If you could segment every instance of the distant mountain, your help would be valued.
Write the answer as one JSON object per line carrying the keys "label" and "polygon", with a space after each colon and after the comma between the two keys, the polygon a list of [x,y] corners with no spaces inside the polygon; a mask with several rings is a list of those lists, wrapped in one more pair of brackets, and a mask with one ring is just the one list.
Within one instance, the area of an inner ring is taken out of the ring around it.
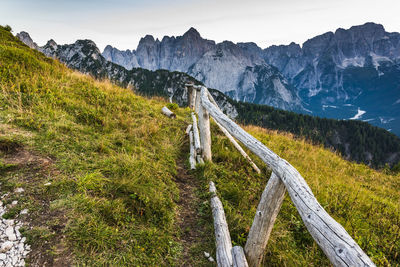
{"label": "distant mountain", "polygon": [[360,119],[391,130],[400,136],[400,33],[387,33],[382,25],[370,23],[359,26],[354,26],[347,30],[341,29],[315,37],[305,42],[302,47],[295,43],[285,46],[273,46],[263,50],[263,56],[266,62],[276,67],[298,90],[300,96],[310,110],[316,115],[342,119]]}
{"label": "distant mountain", "polygon": [[173,37],[166,36],[160,41],[149,34],[141,39],[136,50],[121,51],[108,45],[102,54],[106,59],[129,69],[139,67],[151,70],[162,69],[184,72],[192,76],[209,87],[216,88],[222,92],[227,93],[234,99],[273,106],[279,108],[303,112],[308,112],[304,108],[295,88],[274,68],[267,64],[262,57],[262,49],[253,43],[241,43],[237,44],[227,41],[217,44],[213,41],[203,39],[195,28],[190,28],[183,36]]}
{"label": "distant mountain", "polygon": [[[40,46],[30,47],[40,51],[49,57],[56,58],[71,68],[75,69],[83,73],[92,75],[97,78],[107,78],[115,82],[124,87],[132,89],[138,94],[150,96],[162,96],[167,97],[181,105],[186,105],[187,101],[187,92],[185,84],[191,82],[200,83],[192,77],[187,74],[180,72],[171,72],[167,70],[157,70],[153,71],[141,68],[134,68],[130,70],[112,62],[108,61],[103,57],[95,43],[90,40],[78,40],[72,44],[59,45],[53,40],[49,40],[46,45],[39,47]],[[217,93],[221,95],[219,98],[224,104],[222,108],[232,119],[238,115],[235,109],[221,92]],[[16,36],[27,45],[34,43],[27,32],[22,32]]]}
{"label": "distant mountain", "polygon": [[329,32],[308,40],[301,46],[294,43],[288,45],[272,46],[263,50],[254,43],[234,43],[227,41],[217,44],[213,41],[203,39],[193,27],[182,36],[174,37],[165,37],[160,41],[149,35],[141,39],[136,50],[121,51],[108,45],[102,54],[106,59],[127,68],[140,67],[152,70],[165,69],[184,72],[194,77],[209,87],[216,88],[237,100],[267,105],[288,110],[330,118],[363,120],[387,129],[400,136],[400,33],[387,33],[381,24],[367,23],[347,30],[339,29],[334,33]]}
{"label": "distant mountain", "polygon": [[[342,121],[323,119],[312,116],[304,115],[277,109],[267,106],[235,101],[218,90],[210,89],[210,91],[223,111],[232,118],[235,118],[242,123],[259,125],[267,128],[287,131],[312,141],[337,150],[347,159],[365,163],[375,167],[380,167],[387,163],[392,166],[400,160],[400,139],[385,130],[374,127],[365,122],[353,121]],[[128,70],[117,64],[107,61],[101,54],[95,43],[89,40],[79,40],[72,44],[66,45],[57,45],[55,41],[51,40],[44,46],[35,48],[48,56],[56,58],[70,67],[99,78],[107,78],[142,95],[154,96],[155,95],[168,97],[181,105],[187,104],[187,92],[184,84],[190,81],[200,85],[201,82],[182,72],[171,72],[167,70],[159,70],[153,71],[140,68],[135,68]],[[259,77],[264,78],[265,82],[274,82],[273,75],[280,75],[276,80],[286,82],[274,67],[269,67],[271,73],[255,66],[249,73],[259,73]],[[22,41],[32,44],[32,40],[26,32],[18,35],[23,37]],[[289,98],[289,94],[285,94],[285,86],[281,86],[281,94]],[[274,96],[270,96],[271,101],[275,100]],[[248,46],[246,43],[241,46]],[[265,92],[260,88],[261,93]],[[285,85],[289,87],[290,83]],[[278,88],[277,84],[273,84]]]}

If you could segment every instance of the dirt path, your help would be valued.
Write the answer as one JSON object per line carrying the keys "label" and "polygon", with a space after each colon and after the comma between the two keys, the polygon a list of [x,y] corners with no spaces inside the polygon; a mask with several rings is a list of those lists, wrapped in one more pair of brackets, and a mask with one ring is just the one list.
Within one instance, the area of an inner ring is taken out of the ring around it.
{"label": "dirt path", "polygon": [[[204,227],[201,223],[201,217],[198,210],[201,199],[196,195],[196,189],[200,187],[200,183],[196,178],[194,174],[189,173],[184,163],[187,153],[181,153],[183,154],[177,163],[177,175],[175,181],[180,191],[180,199],[178,203],[179,209],[178,220],[178,224],[181,230],[180,240],[182,244],[183,248],[181,262],[176,266],[215,266],[204,257],[203,246],[207,242],[207,238]],[[188,147],[188,143],[184,145]]]}

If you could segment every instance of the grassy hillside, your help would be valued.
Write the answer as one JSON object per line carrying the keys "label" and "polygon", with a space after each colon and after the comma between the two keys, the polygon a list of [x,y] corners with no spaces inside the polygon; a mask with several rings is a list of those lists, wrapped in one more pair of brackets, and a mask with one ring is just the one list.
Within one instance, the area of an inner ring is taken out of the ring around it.
{"label": "grassy hillside", "polygon": [[[40,217],[48,213],[47,208],[54,212],[37,224],[44,224],[25,231],[31,241],[33,249],[45,247],[44,242],[57,243],[54,237],[65,236],[65,250],[70,250],[78,262],[90,265],[126,265],[133,266],[172,264],[179,255],[181,247],[176,238],[180,233],[175,224],[178,189],[173,179],[176,174],[176,161],[180,154],[188,112],[183,109],[176,110],[177,120],[168,119],[159,112],[166,103],[161,99],[145,99],[134,95],[131,91],[117,87],[107,82],[98,82],[89,77],[70,70],[58,62],[30,49],[17,40],[5,28],[0,28],[0,121],[3,130],[0,136],[0,160],[5,160],[15,147],[25,147],[37,157],[48,159],[50,166],[46,172],[33,172],[33,165],[17,168],[4,163],[0,164],[2,193],[10,191],[17,186],[27,188],[27,199],[18,201],[22,203],[7,214],[11,219],[20,210],[27,207],[31,210],[31,217]],[[49,247],[48,254],[57,253],[58,247]],[[51,186],[43,186],[50,181]],[[32,172],[36,178],[31,180]]]}
{"label": "grassy hillside", "polygon": [[[166,104],[163,99],[145,99],[108,82],[100,82],[68,69],[63,65],[30,49],[17,40],[5,28],[0,28],[0,169],[1,195],[18,187],[26,189],[16,204],[4,216],[8,218],[19,218],[19,211],[29,208],[28,222],[32,225],[21,230],[32,246],[31,263],[55,262],[72,263],[83,266],[176,266],[183,257],[194,258],[202,255],[203,251],[215,252],[207,182],[214,180],[224,205],[233,243],[244,245],[261,193],[267,183],[268,169],[253,156],[264,172],[258,176],[213,124],[213,162],[200,167],[194,172],[199,182],[197,197],[201,199],[196,211],[201,220],[192,229],[182,229],[177,225],[180,188],[176,179],[183,166],[178,166],[182,156],[187,159],[187,138],[183,133],[189,120],[189,110],[176,108],[177,119],[171,120],[160,114],[161,107]],[[294,165],[306,179],[320,203],[340,223],[379,266],[395,266],[400,260],[400,175],[372,170],[364,165],[347,162],[335,153],[290,135],[249,126],[245,129]],[[327,260],[310,236],[291,202],[286,198],[273,231],[266,253],[265,266],[318,266],[329,265]],[[185,256],[180,238],[187,232],[200,229],[205,238]],[[194,259],[194,266],[208,265],[207,260]],[[3,200],[7,205],[16,198],[11,194]]]}
{"label": "grassy hillside", "polygon": [[[290,134],[267,130],[253,126],[245,126],[244,129],[261,141],[279,155],[289,161],[302,174],[320,203],[334,219],[344,226],[349,233],[378,266],[397,266],[400,260],[400,175],[376,171],[364,165],[348,162],[336,154],[320,146],[316,146],[302,139],[295,138]],[[215,181],[225,209],[232,239],[235,244],[244,245],[262,192],[269,176],[269,170],[263,170],[267,175],[256,175],[248,164],[233,147],[216,126],[212,128],[213,134],[212,146],[214,161],[198,171],[198,176],[203,182],[204,191],[209,180]],[[272,232],[265,256],[265,266],[324,266],[329,264],[327,259],[309,234],[287,194],[284,203]],[[265,166],[258,159],[257,166]]]}

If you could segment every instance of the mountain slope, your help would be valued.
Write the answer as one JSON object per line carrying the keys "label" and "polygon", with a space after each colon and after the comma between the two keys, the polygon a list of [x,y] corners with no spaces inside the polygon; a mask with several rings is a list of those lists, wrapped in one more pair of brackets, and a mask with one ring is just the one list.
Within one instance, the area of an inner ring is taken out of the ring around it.
{"label": "mountain slope", "polygon": [[[0,28],[1,91],[0,100],[0,160],[5,158],[15,146],[29,149],[47,159],[56,171],[49,173],[44,166],[40,174],[22,179],[20,169],[0,164],[1,193],[13,192],[16,186],[27,188],[25,196],[18,199],[19,208],[29,208],[32,217],[42,219],[42,227],[26,228],[23,232],[30,240],[33,251],[43,245],[50,257],[58,257],[61,249],[70,249],[66,255],[69,259],[74,258],[76,265],[101,266],[131,266],[178,265],[183,262],[179,256],[182,249],[179,239],[181,233],[192,229],[178,229],[176,224],[177,178],[179,154],[184,153],[188,146],[184,131],[190,120],[188,109],[176,109],[177,119],[172,120],[160,114],[160,108],[167,103],[159,99],[145,99],[108,82],[101,82],[68,69],[62,64],[22,44],[5,29]],[[366,166],[348,162],[330,151],[283,133],[272,132],[253,127],[245,127],[248,131],[298,168],[309,184],[318,200],[333,217],[339,221],[378,265],[395,265],[399,260],[400,243],[399,234],[399,175],[376,171]],[[196,174],[202,185],[197,189],[202,200],[197,204],[198,214],[202,217],[197,226],[206,237],[191,257],[201,256],[194,266],[209,266],[209,262],[202,256],[205,250],[215,256],[211,213],[207,185],[210,179],[215,181],[225,208],[232,238],[235,243],[243,245],[260,196],[266,181],[267,167],[254,158],[262,170],[262,176],[255,173],[245,160],[232,146],[216,125],[212,124],[213,163],[198,167]],[[326,258],[311,239],[293,206],[286,200],[279,215],[266,252],[267,266],[322,266],[328,264]],[[44,208],[36,203],[45,203],[54,214],[43,219]],[[19,216],[19,209],[15,210],[7,216]],[[68,247],[56,246],[65,241]],[[29,194],[31,188],[36,194]]]}
{"label": "mountain slope", "polygon": [[[21,209],[29,209],[28,224],[22,232],[32,247],[30,262],[43,266],[61,258],[60,265],[71,263],[77,265],[100,266],[139,266],[172,265],[179,260],[182,244],[179,238],[181,230],[176,226],[179,191],[174,181],[177,170],[177,164],[185,138],[184,132],[189,114],[187,110],[176,109],[177,119],[172,120],[161,114],[160,109],[168,103],[159,98],[147,99],[135,95],[130,91],[107,82],[99,82],[88,76],[72,71],[59,62],[31,49],[15,38],[9,31],[0,26],[0,165],[1,195],[13,192],[16,187],[25,187],[25,192],[18,200],[18,204],[7,216],[11,219],[25,220],[18,215]],[[48,163],[36,170],[38,166],[28,162],[27,170],[14,167],[4,168],[3,160],[14,156],[18,161],[25,150]],[[14,153],[12,147],[17,147],[21,153]],[[4,202],[9,205],[15,198]],[[30,225],[31,221],[36,221],[37,225]],[[62,261],[62,257],[66,257],[67,262]]]}
{"label": "mountain slope", "polygon": [[[228,97],[216,90],[212,90],[214,97],[223,111],[227,113],[230,117],[239,119],[242,123],[259,125],[268,128],[288,131],[341,152],[345,158],[380,168],[386,164],[393,166],[400,160],[400,139],[392,134],[380,129],[375,128],[366,123],[347,121],[334,121],[277,110],[271,107],[233,101]],[[99,51],[96,45],[91,40],[78,40],[74,44],[66,45],[58,45],[53,41],[49,41],[47,45],[38,49],[48,55],[59,59],[70,67],[92,75],[98,78],[109,78],[121,85],[132,89],[133,83],[135,92],[149,96],[157,95],[171,98],[181,105],[185,105],[187,101],[187,92],[184,84],[189,81],[200,83],[186,74],[164,70],[151,71],[144,69],[136,68],[129,71],[119,65],[106,61]],[[268,99],[279,107],[282,103],[279,99],[286,98],[291,102],[295,99],[286,88],[290,86],[274,67],[261,67],[255,66],[247,73],[248,77],[243,80],[254,79],[257,85],[257,90],[252,97]],[[248,54],[257,53],[253,45],[241,44],[246,49]],[[28,44],[32,43],[28,34],[23,34]],[[267,83],[272,87],[269,91],[264,90]],[[258,77],[254,77],[253,73],[258,73]],[[233,91],[226,94],[237,94]],[[273,87],[280,90],[276,92]]]}

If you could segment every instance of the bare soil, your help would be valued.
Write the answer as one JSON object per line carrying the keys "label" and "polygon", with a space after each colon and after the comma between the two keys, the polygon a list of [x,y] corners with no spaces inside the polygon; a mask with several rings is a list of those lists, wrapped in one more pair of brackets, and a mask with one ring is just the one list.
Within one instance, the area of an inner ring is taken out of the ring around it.
{"label": "bare soil", "polygon": [[[26,262],[31,266],[71,266],[71,253],[67,247],[65,242],[63,233],[67,219],[64,213],[60,211],[50,209],[51,196],[45,193],[45,188],[44,184],[51,177],[56,177],[59,173],[55,168],[52,159],[42,156],[37,153],[31,151],[24,146],[16,142],[0,140],[0,158],[3,163],[14,166],[0,174],[4,178],[11,184],[16,184],[24,189],[24,192],[17,194],[12,191],[6,192],[7,188],[0,188],[1,194],[10,193],[2,200],[6,203],[8,199],[17,199],[20,205],[29,207],[29,211],[27,215],[18,215],[17,220],[24,222],[26,232],[21,233],[27,237],[27,241],[31,246],[31,251],[26,258]],[[42,229],[47,233],[46,238],[42,238],[40,235],[36,236],[32,235],[32,230]],[[7,125],[7,137],[11,134],[20,134],[21,130],[14,130]],[[4,132],[0,132],[0,137],[4,136]]]}

